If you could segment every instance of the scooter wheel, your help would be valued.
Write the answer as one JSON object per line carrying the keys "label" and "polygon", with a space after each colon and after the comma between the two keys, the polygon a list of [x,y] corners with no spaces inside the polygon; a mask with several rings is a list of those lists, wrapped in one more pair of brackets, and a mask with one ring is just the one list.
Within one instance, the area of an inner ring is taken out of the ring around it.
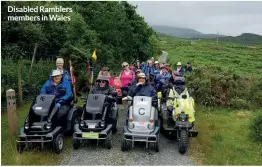
{"label": "scooter wheel", "polygon": [[121,150],[123,151],[127,151],[128,149],[127,145],[127,141],[123,139],[121,143]]}
{"label": "scooter wheel", "polygon": [[22,154],[25,148],[25,144],[23,143],[17,143],[17,152],[21,154]]}
{"label": "scooter wheel", "polygon": [[72,137],[72,142],[74,150],[75,149],[79,149],[80,147],[80,140],[78,139],[74,139],[76,138]]}
{"label": "scooter wheel", "polygon": [[111,149],[112,147],[112,132],[111,130],[108,134],[106,139],[105,140],[105,146],[107,149]]}
{"label": "scooter wheel", "polygon": [[56,153],[59,154],[61,153],[63,146],[64,142],[63,139],[64,141],[63,136],[62,134],[58,134],[54,140],[53,143],[53,147]]}
{"label": "scooter wheel", "polygon": [[188,145],[188,134],[186,130],[181,130],[179,138],[179,142],[178,143],[179,147],[179,151],[182,155],[183,154],[187,151]]}
{"label": "scooter wheel", "polygon": [[159,142],[160,136],[158,133],[155,145],[155,152],[159,152],[160,140]]}

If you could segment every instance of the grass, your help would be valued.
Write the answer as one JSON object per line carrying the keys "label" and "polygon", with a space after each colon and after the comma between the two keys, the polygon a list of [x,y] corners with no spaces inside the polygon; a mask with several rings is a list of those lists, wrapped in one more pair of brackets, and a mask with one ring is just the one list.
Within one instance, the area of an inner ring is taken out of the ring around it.
{"label": "grass", "polygon": [[247,75],[260,76],[262,69],[262,45],[260,45],[253,47],[244,46],[240,44],[228,43],[222,42],[216,45],[216,42],[204,40],[195,40],[196,44],[191,44],[191,40],[171,38],[172,37],[160,37],[160,41],[166,41],[165,43],[161,42],[161,49],[167,51],[169,54],[168,58],[170,63],[174,65],[179,61],[185,65],[187,61],[190,61],[193,67],[212,66],[219,66],[226,70],[230,70],[235,73],[241,75]]}
{"label": "grass", "polygon": [[[250,136],[250,121],[252,117],[257,117],[259,113],[262,109],[250,110],[234,110],[226,108],[202,107],[196,107],[196,126],[199,133],[198,137],[194,138],[190,138],[190,146],[189,153],[196,165],[262,165],[262,143],[257,143],[252,140],[252,136]],[[261,76],[262,70],[262,45],[258,45],[254,47],[244,46],[240,44],[228,43],[221,43],[217,44],[213,41],[201,40],[195,40],[195,44],[191,44],[191,40],[171,38],[172,37],[160,37],[161,43],[161,49],[169,53],[168,58],[169,63],[174,65],[179,61],[183,64],[190,60],[193,70],[197,68],[216,66],[221,67],[222,71],[230,71],[230,73],[242,76],[252,76],[255,78]],[[207,75],[212,75],[211,68],[210,71]]]}
{"label": "grass", "polygon": [[[70,153],[72,147],[71,138],[72,137],[65,137],[64,144],[64,146],[61,154],[57,154],[51,149],[49,150],[47,149],[40,152],[39,150],[35,149],[26,151],[21,154],[17,153],[16,148],[16,136],[12,136],[9,134],[8,127],[8,120],[7,115],[5,112],[1,117],[1,156],[2,162],[1,160],[1,165],[42,165],[57,165],[57,163],[61,160],[68,154]],[[19,132],[20,127],[22,127],[24,123],[24,121],[28,113],[31,103],[26,103],[26,104],[22,106],[17,109],[18,117],[18,124],[19,130],[18,128],[17,130],[18,134]],[[83,101],[79,99],[79,101],[77,105],[78,106],[82,105]]]}
{"label": "grass", "polygon": [[196,122],[199,133],[198,137],[191,140],[190,146],[192,150],[190,153],[194,160],[197,165],[262,165],[262,143],[256,143],[251,140],[249,125],[250,125],[250,120],[252,116],[256,116],[259,112],[259,110],[255,111],[247,111],[224,109],[220,108],[209,110],[206,108],[198,108],[197,111]]}

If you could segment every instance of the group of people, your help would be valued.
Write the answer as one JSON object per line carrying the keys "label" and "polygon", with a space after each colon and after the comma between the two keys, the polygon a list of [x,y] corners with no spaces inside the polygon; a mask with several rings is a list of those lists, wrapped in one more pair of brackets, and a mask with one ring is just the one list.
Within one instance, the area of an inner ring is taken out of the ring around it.
{"label": "group of people", "polygon": [[[110,69],[107,67],[103,67],[99,73],[96,82],[88,94],[102,94],[109,95],[116,91],[116,87],[115,78],[119,79],[120,83],[119,84],[122,93],[127,92],[128,97],[141,96],[149,96],[153,98],[157,98],[157,92],[162,86],[163,80],[171,79],[170,81],[177,76],[183,76],[185,72],[192,72],[192,68],[189,61],[183,70],[182,65],[179,61],[173,74],[171,67],[166,63],[161,64],[157,61],[151,59],[147,61],[147,64],[143,63],[140,64],[138,60],[135,64],[130,67],[127,62],[122,62],[122,69],[119,76],[114,77],[110,75]],[[44,94],[55,95],[57,100],[56,105],[58,109],[58,119],[62,119],[66,116],[69,106],[73,99],[72,85],[75,84],[75,79],[64,67],[64,61],[61,57],[56,60],[56,67],[50,74],[49,78],[42,87],[40,94]],[[65,90],[65,94],[61,94],[61,89]],[[125,97],[123,100],[127,99]]]}
{"label": "group of people", "polygon": [[[115,81],[114,83],[115,78],[120,79],[121,91],[123,92],[127,92],[129,96],[133,97],[134,96],[150,96],[156,99],[156,91],[161,90],[163,85],[163,81],[168,80],[168,82],[172,82],[173,79],[178,76],[183,76],[185,73],[193,71],[189,61],[183,69],[181,62],[178,62],[176,68],[173,73],[168,63],[163,63],[161,64],[157,61],[151,59],[147,61],[147,64],[141,63],[138,61],[134,64],[130,66],[127,62],[122,62],[122,69],[119,76],[114,77],[110,75],[110,71],[108,67],[103,67],[98,75],[97,82],[100,84],[95,84],[94,88],[89,92],[93,93],[97,92],[93,90],[98,90],[97,93],[102,91],[99,89],[110,90],[109,87],[115,87]],[[102,81],[108,83],[104,85],[99,83]],[[108,92],[110,94],[112,90]]]}

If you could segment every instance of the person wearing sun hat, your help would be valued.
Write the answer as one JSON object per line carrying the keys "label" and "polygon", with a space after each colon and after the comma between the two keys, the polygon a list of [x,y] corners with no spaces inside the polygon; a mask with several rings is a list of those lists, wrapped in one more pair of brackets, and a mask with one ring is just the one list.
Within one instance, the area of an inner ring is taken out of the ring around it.
{"label": "person wearing sun hat", "polygon": [[180,62],[178,62],[176,66],[176,67],[175,71],[179,72],[182,76],[184,75],[184,71],[182,67],[182,63]]}
{"label": "person wearing sun hat", "polygon": [[107,67],[103,67],[100,72],[99,71],[98,77],[101,76],[105,76],[109,78],[109,84],[110,86],[114,86],[114,78],[111,76],[109,71],[111,70]]}
{"label": "person wearing sun hat", "polygon": [[160,65],[159,61],[155,61],[154,64],[154,74],[156,75],[160,73]]}
{"label": "person wearing sun hat", "polygon": [[[133,85],[128,92],[128,96],[132,98],[132,97],[137,96],[145,96],[152,97],[154,100],[157,96],[157,95],[156,91],[153,86],[152,86],[147,82],[147,78],[145,74],[143,73],[139,73],[141,74],[138,74],[137,80],[137,84]],[[128,98],[126,97],[124,98],[122,99],[125,100]]]}
{"label": "person wearing sun hat", "polygon": [[[60,70],[53,70],[51,73],[51,79],[48,79],[42,87],[40,91],[40,94],[43,95],[55,95],[56,101],[56,105],[55,105],[58,110],[57,117],[59,124],[64,125],[65,123],[67,112],[69,111],[70,105],[73,99],[73,96],[71,86],[68,80],[62,77],[62,74]],[[62,89],[65,90],[65,93],[62,93],[61,91]]]}
{"label": "person wearing sun hat", "polygon": [[161,89],[162,86],[161,81],[163,81],[169,78],[171,78],[171,75],[168,71],[168,69],[166,65],[162,65],[161,68],[161,70],[160,75],[159,73],[156,77],[156,81],[155,84],[157,89]]}
{"label": "person wearing sun hat", "polygon": [[109,77],[107,76],[98,76],[98,78],[97,78],[95,86],[93,86],[89,93],[90,94],[100,94],[111,95],[114,91],[115,93],[115,90],[113,86],[112,88],[109,84]]}

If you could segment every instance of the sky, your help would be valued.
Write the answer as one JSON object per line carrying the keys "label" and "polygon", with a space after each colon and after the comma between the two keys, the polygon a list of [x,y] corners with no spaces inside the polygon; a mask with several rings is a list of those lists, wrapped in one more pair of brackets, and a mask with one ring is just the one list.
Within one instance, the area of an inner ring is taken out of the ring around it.
{"label": "sky", "polygon": [[137,9],[137,13],[144,17],[146,22],[151,26],[154,25],[164,25],[177,27],[184,28],[190,28],[206,34],[214,34],[218,33],[222,35],[228,35],[235,36],[240,35],[243,33],[253,33],[257,34],[262,35],[262,1],[205,1],[139,1],[127,1],[133,5],[138,5]]}

